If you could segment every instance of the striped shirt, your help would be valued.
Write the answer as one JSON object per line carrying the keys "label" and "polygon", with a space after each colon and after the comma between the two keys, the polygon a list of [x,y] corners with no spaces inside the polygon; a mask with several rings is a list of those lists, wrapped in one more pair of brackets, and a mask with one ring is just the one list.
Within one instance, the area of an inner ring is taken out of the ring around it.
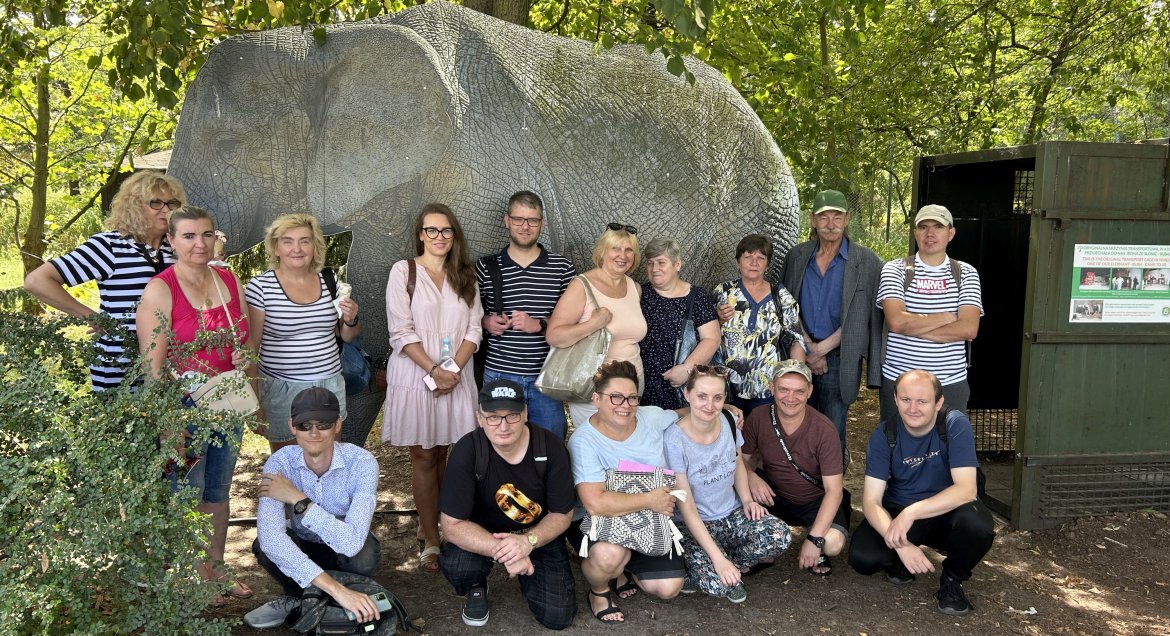
{"label": "striped shirt", "polygon": [[[973,266],[960,261],[961,285],[953,279],[949,258],[937,266],[927,266],[916,254],[914,277],[908,289],[904,289],[905,279],[904,261],[900,258],[887,262],[882,269],[876,303],[880,307],[885,299],[902,300],[910,313],[923,314],[948,312],[956,313],[962,305],[975,306],[983,316],[979,274]],[[965,381],[967,376],[965,342],[936,343],[919,337],[898,334],[890,331],[888,337],[885,360],[882,367],[883,379],[896,379],[901,373],[913,369],[923,369],[935,374],[943,386]]]}
{"label": "striped shirt", "polygon": [[[576,274],[573,264],[565,257],[548,251],[538,244],[540,255],[526,267],[519,266],[508,254],[506,248],[496,255],[501,271],[503,309],[497,309],[495,289],[491,277],[481,258],[476,265],[476,273],[482,305],[486,314],[501,312],[509,315],[516,310],[527,312],[533,319],[549,317],[564,291]],[[521,375],[538,375],[550,349],[543,333],[531,334],[509,328],[500,337],[484,333],[487,349],[485,368],[498,372]]]}
{"label": "striped shirt", "polygon": [[[49,261],[67,285],[74,286],[90,281],[96,281],[100,299],[100,310],[128,329],[130,338],[136,338],[136,311],[146,285],[150,279],[175,261],[171,247],[164,241],[160,249],[155,250],[118,231],[107,231],[92,236],[74,250]],[[91,382],[94,392],[115,388],[120,385],[131,362],[125,355],[125,343],[121,338],[111,334],[102,334],[96,341],[98,355],[90,367]]]}
{"label": "striped shirt", "polygon": [[245,297],[249,306],[264,313],[263,331],[261,336],[259,370],[266,376],[294,382],[311,382],[331,377],[341,372],[339,349],[336,339],[338,315],[323,278],[319,273],[320,297],[312,303],[300,304],[289,299],[272,269],[249,280],[245,289]]}
{"label": "striped shirt", "polygon": [[305,465],[303,450],[297,445],[281,448],[266,461],[263,472],[282,475],[314,502],[302,515],[293,514],[293,506],[268,497],[260,497],[257,509],[257,536],[260,549],[282,572],[305,588],[324,571],[287,536],[289,531],[304,540],[327,545],[333,552],[351,557],[357,554],[365,544],[377,501],[378,463],[370,452],[353,444],[334,442],[332,460],[328,471],[319,477]]}

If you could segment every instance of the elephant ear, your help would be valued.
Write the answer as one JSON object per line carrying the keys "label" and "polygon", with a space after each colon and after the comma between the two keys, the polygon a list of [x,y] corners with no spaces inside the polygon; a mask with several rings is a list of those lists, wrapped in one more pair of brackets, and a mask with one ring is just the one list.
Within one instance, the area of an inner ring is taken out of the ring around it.
{"label": "elephant ear", "polygon": [[322,51],[328,62],[308,106],[313,129],[307,160],[306,192],[310,207],[325,223],[347,224],[375,196],[426,173],[446,151],[458,125],[452,91],[435,50],[412,30],[397,25],[361,24],[330,30]]}

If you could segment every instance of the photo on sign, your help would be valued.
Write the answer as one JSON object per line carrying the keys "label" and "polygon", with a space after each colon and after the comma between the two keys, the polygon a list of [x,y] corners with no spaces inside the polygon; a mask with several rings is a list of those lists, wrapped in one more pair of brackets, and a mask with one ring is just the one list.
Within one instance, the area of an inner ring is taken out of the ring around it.
{"label": "photo on sign", "polygon": [[1103,304],[1103,300],[1079,299],[1072,300],[1072,309],[1070,319],[1072,321],[1101,320]]}

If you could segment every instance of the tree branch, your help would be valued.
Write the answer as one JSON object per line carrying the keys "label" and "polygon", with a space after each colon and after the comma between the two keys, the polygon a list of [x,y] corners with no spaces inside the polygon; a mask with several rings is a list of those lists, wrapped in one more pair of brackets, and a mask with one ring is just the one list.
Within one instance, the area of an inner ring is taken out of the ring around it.
{"label": "tree branch", "polygon": [[9,158],[23,166],[29,170],[33,170],[33,165],[29,162],[17,156],[4,145],[0,145],[0,150],[2,150]]}
{"label": "tree branch", "polygon": [[[143,113],[136,123],[117,159],[113,163],[110,172],[112,176],[117,173],[122,163],[133,144],[134,139],[138,131],[148,116],[148,113]],[[101,194],[100,186],[93,194],[87,203],[71,218],[60,227],[59,232],[66,230],[71,226],[92,207]]]}

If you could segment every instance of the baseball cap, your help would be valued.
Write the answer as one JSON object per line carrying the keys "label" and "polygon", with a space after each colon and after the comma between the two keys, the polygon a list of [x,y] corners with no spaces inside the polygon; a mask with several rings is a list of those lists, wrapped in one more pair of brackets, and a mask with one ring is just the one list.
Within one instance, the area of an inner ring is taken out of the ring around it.
{"label": "baseball cap", "polygon": [[839,211],[843,213],[848,213],[847,206],[847,200],[844,194],[835,190],[824,190],[816,194],[813,204],[813,214],[815,215],[827,211]]}
{"label": "baseball cap", "polygon": [[922,207],[918,212],[915,218],[914,225],[916,226],[920,223],[926,220],[934,220],[945,226],[949,227],[953,226],[953,218],[951,213],[945,206],[934,204],[930,204]]}
{"label": "baseball cap", "polygon": [[334,393],[321,387],[310,387],[299,392],[292,402],[290,411],[293,426],[312,420],[324,423],[329,422],[335,422],[340,416],[340,402]]}
{"label": "baseball cap", "polygon": [[803,362],[793,359],[787,359],[779,363],[773,377],[775,379],[790,373],[796,373],[802,375],[808,382],[812,383],[812,373],[809,367]]}
{"label": "baseball cap", "polygon": [[479,393],[479,407],[483,411],[507,410],[513,412],[522,412],[525,407],[525,398],[523,388],[518,384],[512,381],[504,379],[497,379],[485,384]]}

